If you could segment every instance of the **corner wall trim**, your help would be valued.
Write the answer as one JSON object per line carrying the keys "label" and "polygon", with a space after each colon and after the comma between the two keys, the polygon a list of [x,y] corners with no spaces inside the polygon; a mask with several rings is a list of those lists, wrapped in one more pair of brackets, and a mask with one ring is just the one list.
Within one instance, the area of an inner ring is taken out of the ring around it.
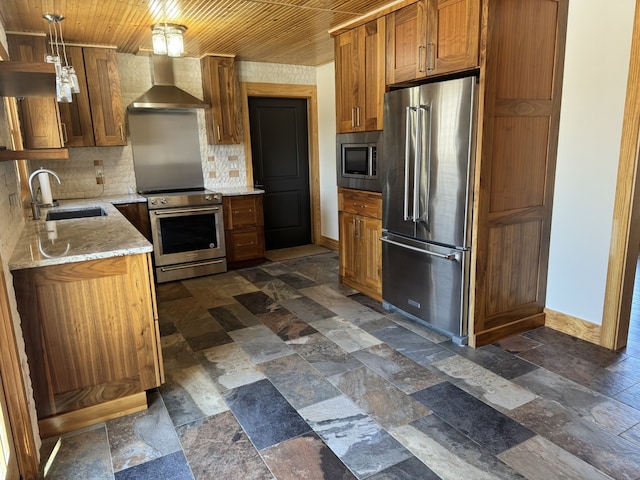
{"label": "corner wall trim", "polygon": [[319,245],[330,249],[334,251],[338,251],[339,249],[339,244],[338,240],[333,239],[323,235],[318,243]]}

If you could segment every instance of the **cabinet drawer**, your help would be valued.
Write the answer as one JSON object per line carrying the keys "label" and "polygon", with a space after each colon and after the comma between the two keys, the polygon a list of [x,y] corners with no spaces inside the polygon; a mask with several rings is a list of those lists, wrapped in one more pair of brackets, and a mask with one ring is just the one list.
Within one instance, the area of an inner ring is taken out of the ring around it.
{"label": "cabinet drawer", "polygon": [[228,262],[234,262],[260,258],[264,257],[264,239],[262,228],[252,228],[239,231],[231,231],[227,232],[227,244]]}
{"label": "cabinet drawer", "polygon": [[227,229],[234,229],[248,227],[259,226],[263,225],[262,205],[260,196],[248,195],[244,196],[227,197],[225,204],[225,224]]}
{"label": "cabinet drawer", "polygon": [[377,218],[381,218],[382,214],[382,197],[380,193],[345,189],[341,189],[339,192],[339,210],[350,213]]}

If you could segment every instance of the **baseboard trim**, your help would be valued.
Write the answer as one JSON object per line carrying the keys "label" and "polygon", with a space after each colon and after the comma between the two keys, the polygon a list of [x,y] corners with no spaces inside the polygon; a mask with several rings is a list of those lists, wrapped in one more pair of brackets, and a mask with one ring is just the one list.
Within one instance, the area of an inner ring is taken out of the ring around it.
{"label": "baseboard trim", "polygon": [[334,251],[338,251],[339,247],[339,241],[325,236],[321,236],[318,245],[328,248]]}
{"label": "baseboard trim", "polygon": [[553,329],[572,336],[595,344],[600,345],[601,326],[585,320],[557,311],[545,308],[546,320],[545,325]]}
{"label": "baseboard trim", "polygon": [[147,401],[146,392],[143,391],[135,394],[76,410],[39,420],[38,424],[41,438],[45,438],[57,435],[129,414],[141,411],[147,409]]}
{"label": "baseboard trim", "polygon": [[516,320],[508,324],[499,326],[476,334],[469,335],[469,345],[475,348],[490,344],[506,338],[526,332],[544,325],[544,313],[539,313],[534,315]]}

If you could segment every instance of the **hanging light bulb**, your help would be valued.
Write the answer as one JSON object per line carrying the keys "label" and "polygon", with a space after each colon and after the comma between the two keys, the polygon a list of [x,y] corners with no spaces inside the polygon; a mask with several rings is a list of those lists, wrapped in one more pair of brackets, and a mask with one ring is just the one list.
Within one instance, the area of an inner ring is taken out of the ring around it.
{"label": "hanging light bulb", "polygon": [[168,56],[173,57],[180,57],[184,51],[183,36],[183,29],[178,26],[171,26],[166,33],[167,45],[167,52]]}
{"label": "hanging light bulb", "polygon": [[152,31],[152,37],[153,53],[157,55],[167,55],[171,57],[180,57],[184,52],[183,34],[186,29],[185,26],[173,24],[156,24],[151,27]]}
{"label": "hanging light bulb", "polygon": [[153,25],[152,28],[152,38],[153,50],[154,54],[159,55],[167,55],[167,44],[165,36],[164,29],[162,25]]}
{"label": "hanging light bulb", "polygon": [[[51,46],[51,54],[45,53],[45,62],[54,63],[56,71],[56,78],[57,98],[58,102],[72,102],[72,93],[79,93],[79,82],[74,68],[69,65],[66,53],[66,46],[64,42],[61,23],[65,16],[55,14],[46,14],[42,16],[49,22],[49,42]],[[62,45],[62,55],[60,53],[60,45]],[[64,67],[62,64],[62,57],[64,58]]]}

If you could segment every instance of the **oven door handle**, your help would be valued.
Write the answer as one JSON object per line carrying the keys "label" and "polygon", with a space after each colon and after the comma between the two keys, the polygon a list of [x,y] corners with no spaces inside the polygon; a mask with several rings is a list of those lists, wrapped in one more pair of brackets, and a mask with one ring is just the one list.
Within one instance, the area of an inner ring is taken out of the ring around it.
{"label": "oven door handle", "polygon": [[197,266],[220,264],[224,262],[224,260],[214,260],[212,261],[208,261],[179,265],[163,267],[159,267],[162,272],[168,272],[190,268]]}
{"label": "oven door handle", "polygon": [[206,208],[200,208],[178,209],[168,209],[164,210],[162,209],[153,211],[156,216],[173,215],[187,213],[198,213],[219,212],[221,207],[208,207]]}

